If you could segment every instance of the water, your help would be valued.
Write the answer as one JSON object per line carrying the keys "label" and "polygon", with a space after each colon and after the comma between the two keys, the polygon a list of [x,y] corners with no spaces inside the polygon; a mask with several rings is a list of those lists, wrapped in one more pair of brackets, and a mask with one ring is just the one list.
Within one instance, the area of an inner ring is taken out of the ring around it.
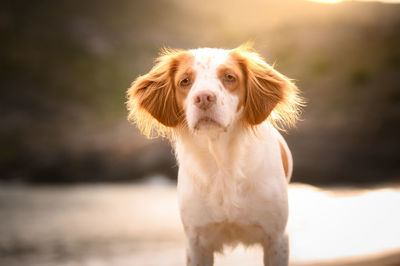
{"label": "water", "polygon": [[[34,187],[26,186],[8,186],[4,185],[0,187],[0,265],[14,266],[21,265],[43,266],[108,265],[118,266],[133,265],[184,265],[185,259],[184,237],[179,217],[175,186],[166,184],[151,184],[143,185],[86,185],[61,187],[51,186]],[[291,210],[288,228],[291,241],[291,260],[293,265],[349,265],[350,261],[354,265],[400,265],[400,187],[377,188],[372,190],[350,189],[320,189],[310,186],[295,184],[290,187],[289,196]],[[260,248],[254,247],[247,249],[240,247],[232,251],[227,251],[225,256],[217,256],[215,265],[262,265],[262,253]]]}

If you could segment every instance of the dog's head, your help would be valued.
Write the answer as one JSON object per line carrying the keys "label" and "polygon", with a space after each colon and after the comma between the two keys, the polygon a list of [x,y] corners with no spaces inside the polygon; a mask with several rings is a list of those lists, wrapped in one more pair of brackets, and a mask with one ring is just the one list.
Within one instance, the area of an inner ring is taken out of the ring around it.
{"label": "dog's head", "polygon": [[181,128],[187,128],[192,132],[206,132],[210,130],[218,130],[227,131],[231,126],[239,124],[253,128],[268,118],[273,122],[282,122],[290,125],[294,123],[297,117],[299,104],[301,103],[296,86],[287,78],[275,70],[247,46],[241,46],[232,50],[204,48],[192,50],[165,50],[149,73],[136,79],[128,91],[128,99],[129,119],[134,120],[142,132],[148,136],[155,130],[159,134],[165,133],[168,129]]}

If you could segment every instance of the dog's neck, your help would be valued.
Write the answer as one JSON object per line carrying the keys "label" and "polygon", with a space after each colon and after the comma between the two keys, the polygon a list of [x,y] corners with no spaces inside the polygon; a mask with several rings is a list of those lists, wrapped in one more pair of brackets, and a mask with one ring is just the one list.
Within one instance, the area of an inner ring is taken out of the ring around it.
{"label": "dog's neck", "polygon": [[220,169],[228,169],[231,161],[232,163],[232,155],[236,147],[233,143],[236,142],[233,140],[239,136],[230,132],[224,132],[216,136],[211,137],[209,136],[205,137],[208,139],[203,142],[207,142],[208,151],[213,158],[219,170]]}
{"label": "dog's neck", "polygon": [[[237,154],[242,147],[238,147],[238,143],[245,144],[246,133],[245,135],[243,126],[238,123],[233,125],[232,125],[226,130],[210,130],[203,132],[189,132],[189,130],[180,131],[176,136],[175,141],[175,146],[177,145],[186,150],[185,154],[193,154],[194,158],[198,156],[206,156],[212,159],[219,170],[223,170],[230,169],[233,162],[233,159],[238,157]],[[239,137],[242,141],[238,141]],[[179,147],[177,151],[179,154]]]}

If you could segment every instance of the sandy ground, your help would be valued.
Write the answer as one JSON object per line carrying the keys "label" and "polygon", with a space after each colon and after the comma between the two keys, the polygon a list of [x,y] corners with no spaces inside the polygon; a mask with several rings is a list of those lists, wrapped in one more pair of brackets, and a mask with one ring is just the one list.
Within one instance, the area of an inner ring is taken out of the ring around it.
{"label": "sandy ground", "polygon": [[[36,187],[1,185],[0,190],[0,266],[75,266],[79,265],[92,266],[112,265],[117,266],[184,265],[184,240],[178,212],[175,187],[171,185],[93,185],[61,187]],[[352,189],[323,189],[294,183],[290,188],[289,195],[291,209],[288,230],[291,241],[291,265],[297,266],[312,265],[330,266],[337,265],[370,265],[389,266],[400,265],[400,186],[388,186],[368,190]],[[234,250],[226,250],[225,256],[217,255],[215,265],[262,265],[262,253],[259,247],[246,248],[240,247]]]}

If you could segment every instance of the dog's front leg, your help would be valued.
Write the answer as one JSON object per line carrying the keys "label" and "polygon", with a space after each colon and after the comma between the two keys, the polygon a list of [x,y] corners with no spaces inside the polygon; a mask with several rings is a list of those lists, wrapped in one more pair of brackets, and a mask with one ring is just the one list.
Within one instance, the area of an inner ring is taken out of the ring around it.
{"label": "dog's front leg", "polygon": [[289,262],[289,248],[288,237],[285,233],[284,235],[273,237],[274,238],[269,238],[269,241],[263,245],[264,251],[264,265],[267,266],[287,266]]}
{"label": "dog's front leg", "polygon": [[187,232],[187,266],[212,266],[214,261],[213,252],[212,248],[211,247],[206,245],[203,240],[200,234],[191,230],[190,231],[192,232]]}

